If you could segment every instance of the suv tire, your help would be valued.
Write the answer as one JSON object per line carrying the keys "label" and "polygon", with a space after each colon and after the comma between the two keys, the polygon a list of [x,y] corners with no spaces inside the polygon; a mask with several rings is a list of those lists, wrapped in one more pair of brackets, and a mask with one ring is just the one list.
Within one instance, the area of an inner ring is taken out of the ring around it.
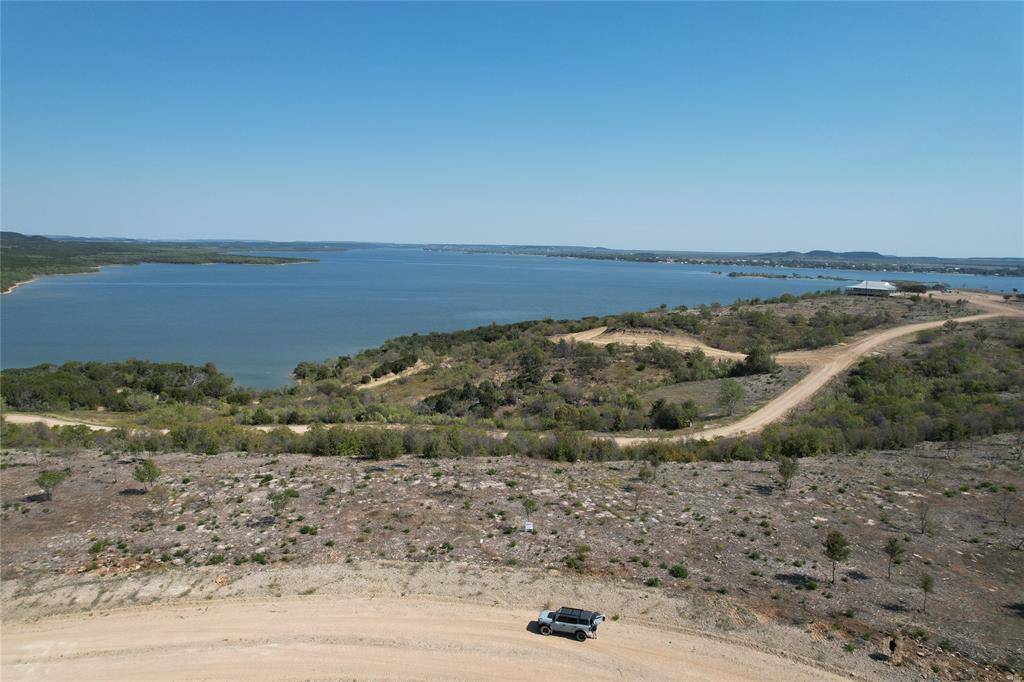
{"label": "suv tire", "polygon": [[575,637],[577,641],[583,642],[587,640],[587,635],[585,631],[581,630],[577,630],[575,633]]}
{"label": "suv tire", "polygon": [[541,625],[539,630],[542,635],[546,636],[551,634],[552,630],[550,626],[546,624]]}

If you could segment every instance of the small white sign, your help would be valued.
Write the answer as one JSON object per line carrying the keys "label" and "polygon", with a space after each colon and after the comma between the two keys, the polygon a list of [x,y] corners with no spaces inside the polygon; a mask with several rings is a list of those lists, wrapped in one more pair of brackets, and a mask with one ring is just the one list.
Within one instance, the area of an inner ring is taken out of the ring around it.
{"label": "small white sign", "polygon": [[524,525],[524,528],[526,532],[532,532],[534,529],[534,525],[531,521],[526,521]]}

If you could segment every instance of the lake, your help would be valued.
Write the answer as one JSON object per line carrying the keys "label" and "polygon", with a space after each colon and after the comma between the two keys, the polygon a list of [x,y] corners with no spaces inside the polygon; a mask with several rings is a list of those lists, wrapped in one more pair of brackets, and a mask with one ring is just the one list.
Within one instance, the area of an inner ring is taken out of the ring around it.
{"label": "lake", "polygon": [[[272,387],[287,384],[296,363],[355,353],[391,337],[416,332],[445,331],[488,324],[545,318],[571,318],[684,304],[689,306],[833,288],[864,279],[884,279],[886,274],[849,271],[639,263],[511,255],[434,252],[412,248],[378,248],[333,253],[279,254],[319,258],[318,263],[275,266],[149,264],[106,267],[96,274],[44,277],[0,297],[0,362],[4,368],[73,360],[119,360],[132,357],[157,361],[212,362],[245,386]],[[1015,278],[899,273],[893,278],[943,282],[950,285],[1004,291],[1024,288],[1024,278]],[[712,273],[715,269],[845,277],[845,282],[797,279],[730,278]]]}

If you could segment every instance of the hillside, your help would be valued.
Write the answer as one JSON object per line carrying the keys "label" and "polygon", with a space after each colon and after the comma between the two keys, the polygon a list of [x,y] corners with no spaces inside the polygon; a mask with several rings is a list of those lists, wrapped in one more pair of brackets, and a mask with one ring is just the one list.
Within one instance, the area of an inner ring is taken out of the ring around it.
{"label": "hillside", "polygon": [[[362,458],[227,453],[151,455],[160,475],[147,487],[132,478],[136,457],[74,448],[50,455],[12,448],[2,455],[4,550],[0,564],[6,610],[25,619],[64,613],[93,632],[107,619],[96,611],[128,606],[137,614],[147,603],[189,598],[205,610],[229,600],[270,600],[256,618],[281,610],[284,595],[322,602],[361,585],[382,620],[419,598],[423,631],[389,630],[380,637],[425,640],[458,625],[436,613],[428,600],[458,601],[464,613],[499,604],[487,640],[519,632],[518,648],[546,645],[525,627],[548,602],[582,603],[609,615],[599,641],[565,650],[575,658],[621,642],[632,627],[677,640],[676,627],[757,642],[773,637],[780,650],[837,662],[871,680],[902,670],[909,677],[942,675],[946,679],[1002,679],[996,669],[1022,671],[1019,644],[1020,507],[1004,508],[1024,482],[1011,438],[945,448],[934,446],[804,460],[787,490],[773,462],[691,463],[557,463],[518,458],[401,458],[383,463]],[[821,540],[831,530],[842,530],[852,547],[833,584]],[[67,470],[69,478],[45,500],[33,482],[40,466]],[[81,666],[82,657],[60,658],[50,650],[18,650],[24,663]],[[135,639],[101,647],[104,660],[147,654]],[[895,634],[906,659],[899,669],[888,664],[886,642]],[[923,574],[933,575],[937,586],[924,611],[918,581]],[[883,548],[892,537],[902,550],[889,577]],[[235,641],[237,629],[210,624],[219,642]],[[328,619],[312,628],[335,633],[345,627]],[[17,628],[5,621],[4,634],[45,624],[34,621]],[[457,656],[463,645],[453,642],[444,649]],[[452,639],[481,636],[468,629]],[[663,649],[665,655],[678,655],[678,646]],[[336,665],[352,665],[347,654]],[[347,602],[335,614],[349,614]]]}
{"label": "hillside", "polygon": [[[1020,428],[1024,349],[1020,307],[980,296],[974,304],[952,294],[870,299],[827,293],[688,310],[668,308],[581,320],[523,322],[445,333],[400,337],[356,355],[298,364],[295,386],[259,391],[236,386],[212,366],[192,367],[170,363],[71,363],[5,370],[0,385],[6,409],[63,416],[67,421],[136,429],[106,433],[76,430],[49,433],[8,423],[4,435],[9,443],[33,447],[58,442],[163,450],[177,448],[213,452],[227,449],[371,455],[384,458],[408,452],[433,456],[522,453],[566,460],[641,457],[672,459],[798,456],[981,435]],[[840,389],[841,401],[829,402],[828,386]],[[864,377],[878,390],[865,394]]]}

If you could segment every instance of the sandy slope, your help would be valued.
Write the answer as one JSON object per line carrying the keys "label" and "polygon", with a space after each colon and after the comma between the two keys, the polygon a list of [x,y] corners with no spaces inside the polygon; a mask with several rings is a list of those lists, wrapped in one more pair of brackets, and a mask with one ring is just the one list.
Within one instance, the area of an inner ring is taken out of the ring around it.
{"label": "sandy slope", "polygon": [[741,360],[745,358],[745,354],[712,347],[689,335],[678,333],[661,333],[650,330],[627,330],[609,331],[607,327],[598,327],[590,330],[551,337],[555,341],[563,339],[568,341],[583,342],[604,346],[614,343],[622,345],[644,347],[656,342],[682,352],[700,349],[709,357],[716,359]]}
{"label": "sandy slope", "polygon": [[419,359],[415,364],[400,372],[387,375],[371,381],[365,384],[356,385],[356,389],[371,389],[391,383],[405,377],[413,375],[423,371],[429,368],[429,364]]}
{"label": "sandy slope", "polygon": [[842,678],[825,671],[733,643],[636,624],[606,623],[598,640],[581,643],[560,636],[542,637],[526,628],[535,613],[425,599],[350,599],[296,597],[265,601],[216,601],[187,605],[157,605],[5,625],[3,633],[3,680],[226,679],[268,680],[321,678],[428,679],[531,679],[541,674],[562,679],[825,680]]}

